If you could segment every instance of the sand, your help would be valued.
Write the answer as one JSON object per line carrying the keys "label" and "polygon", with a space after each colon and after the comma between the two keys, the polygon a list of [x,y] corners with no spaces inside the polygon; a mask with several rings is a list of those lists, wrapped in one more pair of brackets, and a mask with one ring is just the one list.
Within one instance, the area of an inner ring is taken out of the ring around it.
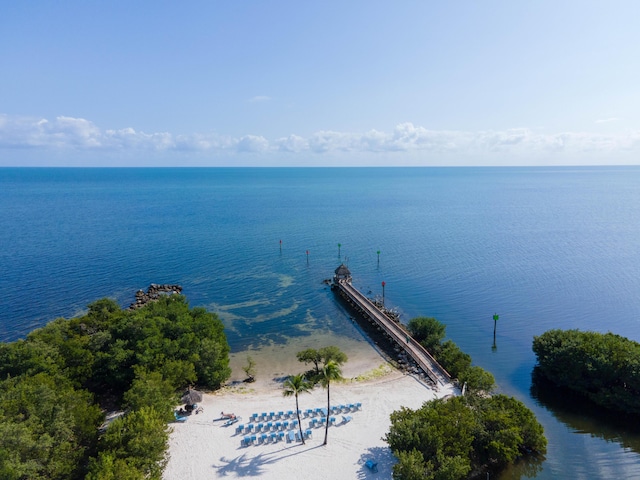
{"label": "sand", "polygon": [[[282,396],[282,370],[300,372],[300,365],[275,363],[268,368],[261,364],[263,371],[254,384],[244,384],[237,381],[215,393],[207,394],[201,403],[204,412],[189,416],[185,423],[173,423],[169,450],[170,458],[163,478],[167,480],[239,478],[283,479],[298,478],[307,480],[320,479],[390,478],[395,459],[383,438],[390,426],[389,414],[403,406],[415,409],[428,400],[457,393],[453,387],[441,387],[436,391],[416,376],[405,374],[395,369],[373,348],[350,353],[349,360],[344,366],[343,374],[347,381],[331,384],[331,405],[362,403],[361,409],[336,415],[336,425],[328,427],[328,444],[323,446],[325,427],[312,428],[312,436],[306,443],[281,441],[247,446],[240,445],[246,435],[235,432],[239,424],[247,425],[252,414],[295,410],[295,398]],[[327,407],[327,391],[318,386],[310,393],[299,396],[300,410]],[[221,411],[233,413],[242,418],[238,423],[228,426],[220,418]],[[372,472],[365,464],[370,459],[377,463],[377,473]],[[303,430],[309,428],[310,418],[302,417]],[[342,421],[345,416],[352,416],[349,422]]]}

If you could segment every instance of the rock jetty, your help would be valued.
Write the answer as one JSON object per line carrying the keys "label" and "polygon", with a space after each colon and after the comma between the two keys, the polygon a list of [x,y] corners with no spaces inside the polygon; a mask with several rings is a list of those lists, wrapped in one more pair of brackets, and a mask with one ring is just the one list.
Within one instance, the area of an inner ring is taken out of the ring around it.
{"label": "rock jetty", "polygon": [[136,301],[129,306],[128,310],[135,310],[140,308],[151,302],[157,300],[162,295],[180,294],[182,290],[182,286],[178,285],[160,284],[151,284],[148,288],[146,292],[142,290],[138,290],[135,295]]}

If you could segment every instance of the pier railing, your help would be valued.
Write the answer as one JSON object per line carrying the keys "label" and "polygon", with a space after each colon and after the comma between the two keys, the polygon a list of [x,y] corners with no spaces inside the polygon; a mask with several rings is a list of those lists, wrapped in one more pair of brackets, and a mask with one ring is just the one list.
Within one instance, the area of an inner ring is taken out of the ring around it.
{"label": "pier railing", "polygon": [[437,384],[445,385],[451,382],[451,376],[433,357],[421,344],[411,337],[409,333],[394,321],[389,318],[374,305],[373,302],[360,292],[347,280],[342,279],[334,281],[334,288],[336,288],[349,300],[380,327],[385,331],[388,336],[398,344],[420,367],[433,382]]}

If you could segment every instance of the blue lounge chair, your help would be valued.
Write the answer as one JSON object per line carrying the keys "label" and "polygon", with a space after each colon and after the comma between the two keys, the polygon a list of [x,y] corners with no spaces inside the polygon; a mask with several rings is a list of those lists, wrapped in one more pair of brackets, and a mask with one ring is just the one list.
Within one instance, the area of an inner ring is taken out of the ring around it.
{"label": "blue lounge chair", "polygon": [[241,424],[236,427],[236,434],[238,434],[243,433],[244,427],[244,426],[245,425]]}
{"label": "blue lounge chair", "polygon": [[277,434],[278,440],[283,440],[284,438],[284,434],[285,436],[284,432],[278,432]]}
{"label": "blue lounge chair", "polygon": [[240,417],[233,417],[235,418],[231,418],[224,423],[224,426],[229,426],[233,424],[238,422],[240,419]]}
{"label": "blue lounge chair", "polygon": [[253,421],[257,421],[259,415],[257,413],[253,413],[250,417],[250,421],[253,422]]}
{"label": "blue lounge chair", "polygon": [[286,430],[288,429],[290,422],[288,421],[284,421],[283,424],[283,429]]}
{"label": "blue lounge chair", "polygon": [[377,462],[376,462],[373,460],[370,459],[365,462],[366,467],[370,469],[374,473],[378,471],[377,466]]}
{"label": "blue lounge chair", "polygon": [[284,417],[284,413],[283,411],[279,411],[278,414],[278,418],[283,419]]}
{"label": "blue lounge chair", "polygon": [[287,415],[289,418],[293,418],[295,415],[294,411],[293,410],[289,410],[288,412],[287,410]]}
{"label": "blue lounge chair", "polygon": [[251,444],[251,437],[247,436],[245,436],[241,441],[241,446],[247,447],[248,446]]}
{"label": "blue lounge chair", "polygon": [[309,426],[313,428],[317,427],[318,425],[318,419],[314,418],[310,420],[310,422]]}
{"label": "blue lounge chair", "polygon": [[260,437],[260,443],[266,443],[266,441],[268,437],[269,436],[265,433],[263,433]]}
{"label": "blue lounge chair", "polygon": [[355,408],[358,410],[361,410],[362,404],[359,402],[355,404]]}
{"label": "blue lounge chair", "polygon": [[269,437],[272,442],[273,443],[277,442],[277,440],[278,438],[276,433],[275,432],[271,432],[273,433],[270,433]]}
{"label": "blue lounge chair", "polygon": [[307,417],[309,417],[313,416],[314,412],[312,409],[307,409],[305,412]]}
{"label": "blue lounge chair", "polygon": [[287,442],[289,443],[295,441],[295,435],[294,431],[289,431],[287,435]]}
{"label": "blue lounge chair", "polygon": [[279,422],[279,421],[275,423],[275,426],[276,430],[280,430],[282,426],[282,422]]}
{"label": "blue lounge chair", "polygon": [[329,418],[329,421],[330,425],[335,425],[336,423],[336,417],[333,417],[333,416]]}
{"label": "blue lounge chair", "polygon": [[264,424],[262,423],[258,423],[257,428],[256,426],[256,431],[260,432],[261,431],[263,430],[264,426]]}
{"label": "blue lounge chair", "polygon": [[270,431],[273,429],[273,422],[268,422],[266,425],[266,429]]}
{"label": "blue lounge chair", "polygon": [[291,423],[291,428],[297,428],[298,426],[298,420],[293,420]]}
{"label": "blue lounge chair", "polygon": [[252,435],[250,438],[250,443],[255,444],[257,443],[257,437],[256,435]]}
{"label": "blue lounge chair", "polygon": [[312,437],[312,430],[310,429],[306,429],[304,433],[305,437],[306,438],[308,439]]}
{"label": "blue lounge chair", "polygon": [[348,415],[342,417],[342,423],[347,423],[351,421],[352,420],[352,416]]}

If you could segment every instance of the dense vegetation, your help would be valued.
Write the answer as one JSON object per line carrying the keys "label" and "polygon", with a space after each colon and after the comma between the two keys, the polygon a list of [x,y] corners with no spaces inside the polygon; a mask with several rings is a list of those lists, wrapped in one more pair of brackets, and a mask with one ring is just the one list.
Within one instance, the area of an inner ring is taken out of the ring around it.
{"label": "dense vegetation", "polygon": [[[159,479],[165,465],[168,434],[167,422],[172,419],[178,390],[193,383],[211,389],[218,388],[230,375],[228,355],[229,349],[221,322],[212,314],[201,308],[190,309],[184,296],[171,294],[136,311],[122,310],[113,300],[105,299],[92,303],[87,314],[70,320],[59,319],[29,334],[26,339],[0,345],[0,479],[13,479]],[[101,435],[98,429],[104,420],[103,408],[117,405],[127,408],[127,414],[115,420]]]}
{"label": "dense vegetation", "polygon": [[603,407],[640,415],[640,344],[623,337],[610,333],[583,332],[576,330],[555,330],[548,331],[534,338],[533,349],[537,357],[539,371],[554,384],[568,388],[581,394]]}
{"label": "dense vegetation", "polygon": [[433,317],[417,317],[409,321],[407,327],[413,338],[424,346],[431,354],[448,372],[453,378],[457,378],[462,385],[466,383],[469,393],[491,392],[495,386],[495,380],[492,374],[478,366],[472,366],[472,360],[470,356],[462,351],[452,340],[443,341],[446,334],[446,326]]}
{"label": "dense vegetation", "polygon": [[391,414],[391,427],[385,439],[398,459],[393,471],[393,478],[397,480],[452,480],[468,478],[488,469],[495,471],[523,456],[545,454],[547,441],[543,433],[543,428],[529,409],[520,401],[504,395],[488,395],[494,387],[493,376],[479,367],[472,366],[471,357],[463,352],[451,340],[444,342],[445,326],[433,318],[419,317],[410,321],[408,327],[413,337],[427,348],[452,376],[467,384],[467,394],[463,396],[426,402],[418,411],[404,408]]}
{"label": "dense vegetation", "polygon": [[496,395],[488,397],[468,395],[444,400],[440,399],[427,402],[418,410],[402,409],[392,414],[390,431],[385,438],[399,461],[394,467],[393,478],[397,480],[450,479],[464,479],[486,467],[496,470],[524,455],[546,453],[546,440],[542,428],[531,411],[520,401],[503,395]]}

